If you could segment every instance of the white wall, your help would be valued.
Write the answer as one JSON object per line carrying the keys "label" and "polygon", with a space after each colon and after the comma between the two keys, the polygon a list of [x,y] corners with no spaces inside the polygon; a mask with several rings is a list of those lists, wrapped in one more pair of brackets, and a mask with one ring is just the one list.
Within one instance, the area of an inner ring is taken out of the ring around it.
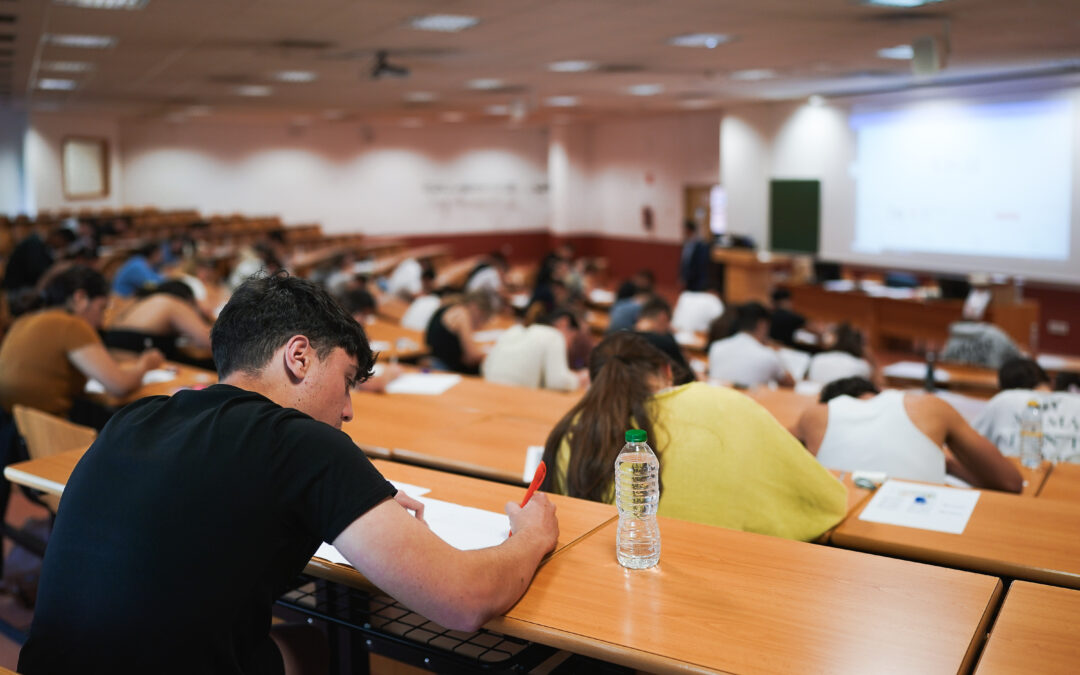
{"label": "white wall", "polygon": [[369,234],[444,233],[547,228],[549,220],[546,130],[464,126],[412,129],[393,127],[362,128],[344,124],[315,124],[298,132],[278,123],[189,122],[180,125],[163,122],[125,125],[122,130],[123,168],[123,198],[126,204],[144,204],[167,208],[193,208],[206,213],[278,214],[287,223],[319,222],[326,232],[363,232]]}
{"label": "white wall", "polygon": [[[26,205],[33,210],[43,210],[118,207],[123,203],[119,195],[121,181],[120,150],[118,146],[119,124],[115,118],[100,116],[82,116],[51,114],[35,114],[32,118],[30,128],[26,135],[25,158],[25,175],[28,182],[33,204]],[[66,199],[63,192],[61,151],[63,139],[70,136],[102,138],[107,142],[109,166],[109,194],[103,199]]]}
{"label": "white wall", "polygon": [[[702,113],[610,121],[589,125],[589,200],[591,207],[588,230],[605,235],[675,242],[681,240],[684,205],[684,187],[689,184],[712,185],[720,181],[720,118],[718,114]],[[642,208],[651,207],[654,217],[654,230],[650,234],[642,226]]]}
{"label": "white wall", "polygon": [[8,107],[0,107],[0,214],[12,216],[28,210],[25,201],[25,186],[23,178],[24,152],[24,142],[27,126],[27,119],[24,111]]}

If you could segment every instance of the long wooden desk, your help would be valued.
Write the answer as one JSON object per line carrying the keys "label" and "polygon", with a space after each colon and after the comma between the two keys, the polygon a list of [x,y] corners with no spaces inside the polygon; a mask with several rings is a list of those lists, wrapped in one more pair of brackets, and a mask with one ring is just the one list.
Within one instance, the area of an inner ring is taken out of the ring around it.
{"label": "long wooden desk", "polygon": [[1080,666],[1080,642],[1076,636],[1076,627],[1080,622],[1080,591],[1065,589],[1017,581],[1011,585],[978,664],[977,675],[989,675],[1005,673],[1073,674]]}
{"label": "long wooden desk", "polygon": [[675,520],[661,519],[663,553],[658,568],[629,572],[615,561],[615,524],[609,524],[543,565],[525,596],[503,617],[490,622],[488,628],[650,672],[788,673],[793,672],[962,672],[969,668],[1002,591],[1001,582],[995,578]]}
{"label": "long wooden desk", "polygon": [[[92,396],[105,405],[112,407],[119,407],[144,397],[158,395],[171,395],[179,389],[204,386],[208,386],[217,382],[217,374],[210,371],[179,363],[167,362],[160,367],[175,370],[175,377],[169,381],[149,384],[140,386],[132,392],[122,397],[116,397],[105,394],[96,394]],[[123,352],[121,358],[126,358],[129,353]],[[122,354],[117,351],[113,354]]]}
{"label": "long wooden desk", "polygon": [[1038,494],[1041,499],[1046,499],[1066,501],[1080,505],[1080,464],[1070,463],[1058,463],[1049,470]]}
{"label": "long wooden desk", "polygon": [[423,333],[405,328],[394,322],[380,318],[375,318],[364,324],[364,330],[372,346],[373,351],[378,352],[378,361],[384,361],[394,359],[416,359],[429,353]]}
{"label": "long wooden desk", "polygon": [[1080,529],[1080,504],[983,490],[964,532],[958,535],[865,521],[858,519],[865,505],[850,515],[834,532],[830,541],[837,546],[1054,585],[1080,588],[1080,541],[1076,536]]}

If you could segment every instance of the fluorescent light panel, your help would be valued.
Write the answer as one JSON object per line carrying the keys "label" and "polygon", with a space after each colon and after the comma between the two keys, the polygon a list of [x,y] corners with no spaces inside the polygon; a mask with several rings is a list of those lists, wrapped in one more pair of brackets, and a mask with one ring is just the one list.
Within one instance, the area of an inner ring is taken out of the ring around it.
{"label": "fluorescent light panel", "polygon": [[637,96],[652,96],[661,93],[664,89],[663,85],[659,84],[639,84],[627,88],[628,93]]}
{"label": "fluorescent light panel", "polygon": [[94,67],[92,63],[87,62],[65,61],[51,61],[42,63],[41,69],[56,72],[78,73],[91,71]]}
{"label": "fluorescent light panel", "polygon": [[97,48],[99,49],[113,47],[117,42],[115,37],[99,35],[69,34],[48,34],[46,37],[49,44],[55,46],[62,47],[85,48]]}
{"label": "fluorescent light panel", "polygon": [[412,19],[410,24],[414,29],[441,32],[457,32],[475,26],[479,21],[476,17],[462,15],[440,14],[433,14]]}
{"label": "fluorescent light panel", "polygon": [[710,49],[730,41],[731,37],[729,35],[716,33],[694,33],[673,37],[668,42],[671,46],[706,48]]}
{"label": "fluorescent light panel", "polygon": [[903,44],[887,48],[884,48],[877,51],[878,57],[891,60],[911,60],[915,54],[912,46],[908,44]]}
{"label": "fluorescent light panel", "polygon": [[900,8],[914,8],[937,3],[943,0],[862,0],[863,5],[883,7]]}
{"label": "fluorescent light panel", "polygon": [[443,121],[455,123],[464,121],[466,117],[464,113],[456,111],[448,111],[441,114],[440,117]]}
{"label": "fluorescent light panel", "polygon": [[500,105],[493,105],[485,107],[485,112],[490,115],[510,115],[511,110],[509,105],[498,104]]}
{"label": "fluorescent light panel", "polygon": [[776,72],[770,69],[748,69],[733,72],[730,76],[731,79],[741,81],[758,81],[772,78],[776,76]]}
{"label": "fluorescent light panel", "polygon": [[565,73],[578,72],[584,72],[592,70],[596,67],[596,62],[584,60],[568,60],[555,62],[548,64],[548,69],[553,72],[561,72]]}
{"label": "fluorescent light panel", "polygon": [[54,0],[54,4],[81,8],[92,9],[131,10],[141,9],[146,6],[149,0]]}
{"label": "fluorescent light panel", "polygon": [[310,71],[290,70],[276,72],[274,76],[279,82],[300,83],[311,82],[317,79],[316,73]]}
{"label": "fluorescent light panel", "polygon": [[552,107],[571,107],[579,105],[579,98],[576,96],[561,95],[563,96],[553,96],[545,98],[545,105]]}
{"label": "fluorescent light panel", "polygon": [[37,88],[44,90],[50,90],[65,91],[74,90],[77,86],[75,80],[48,78],[44,78],[37,81]]}
{"label": "fluorescent light panel", "polygon": [[476,79],[470,80],[465,85],[471,89],[484,90],[497,89],[503,86],[503,81],[495,78],[480,78]]}
{"label": "fluorescent light panel", "polygon": [[433,92],[418,91],[416,92],[409,92],[404,95],[405,100],[411,102],[430,102],[436,100],[437,96]]}
{"label": "fluorescent light panel", "polygon": [[262,97],[269,96],[272,92],[272,88],[265,85],[244,85],[236,87],[235,91],[237,95],[252,97]]}

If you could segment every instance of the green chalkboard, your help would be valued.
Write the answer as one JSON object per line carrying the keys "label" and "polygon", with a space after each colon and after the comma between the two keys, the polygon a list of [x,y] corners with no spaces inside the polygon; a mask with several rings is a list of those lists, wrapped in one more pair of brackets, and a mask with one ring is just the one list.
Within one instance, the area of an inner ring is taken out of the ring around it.
{"label": "green chalkboard", "polygon": [[819,248],[820,205],[820,180],[770,180],[769,247],[771,251],[816,254]]}

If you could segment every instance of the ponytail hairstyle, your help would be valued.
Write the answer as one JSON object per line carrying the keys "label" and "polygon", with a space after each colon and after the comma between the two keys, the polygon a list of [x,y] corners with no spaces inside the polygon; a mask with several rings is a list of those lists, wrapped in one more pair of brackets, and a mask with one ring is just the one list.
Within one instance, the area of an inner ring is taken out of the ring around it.
{"label": "ponytail hairstyle", "polygon": [[[642,337],[629,331],[619,331],[608,336],[592,350],[589,360],[590,385],[584,396],[556,425],[546,441],[543,458],[549,469],[542,489],[594,501],[605,501],[612,492],[615,460],[624,443],[624,431],[635,427],[645,430],[650,439],[654,439],[653,426],[646,403],[653,397],[652,379],[672,364],[670,358]],[[568,441],[570,453],[563,484],[558,484],[557,453],[564,438]]]}

